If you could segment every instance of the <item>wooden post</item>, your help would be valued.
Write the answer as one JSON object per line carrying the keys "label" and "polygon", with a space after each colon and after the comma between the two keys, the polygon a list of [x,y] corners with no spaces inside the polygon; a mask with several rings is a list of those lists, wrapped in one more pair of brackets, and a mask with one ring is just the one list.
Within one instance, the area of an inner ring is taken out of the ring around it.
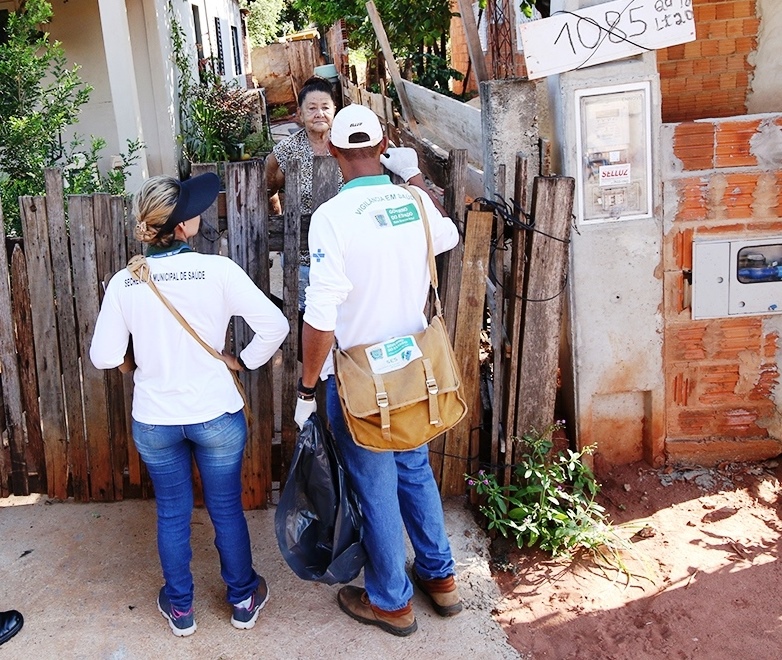
{"label": "wooden post", "polygon": [[[204,212],[201,215],[201,223],[198,234],[191,239],[194,250],[203,254],[218,254],[220,245],[219,242],[220,237],[217,200]],[[207,164],[193,164],[191,168],[191,176],[194,177],[209,172],[217,174],[217,166],[214,162]]]}
{"label": "wooden post", "polygon": [[399,97],[403,118],[407,123],[411,131],[418,136],[418,128],[414,112],[408,98],[403,84],[401,75],[398,68],[384,28],[378,12],[373,0],[369,0],[366,4],[367,11],[372,24],[393,81]]}
{"label": "wooden post", "polygon": [[533,189],[533,214],[536,231],[532,232],[526,309],[524,321],[524,340],[519,377],[517,431],[520,434],[532,429],[542,432],[553,422],[556,389],[561,321],[567,277],[568,251],[575,185],[575,179],[568,177],[536,177]]}
{"label": "wooden post", "polygon": [[62,361],[66,416],[68,427],[68,447],[74,499],[82,501],[89,501],[88,459],[84,431],[84,419],[81,394],[81,380],[74,308],[74,299],[64,205],[62,174],[60,168],[46,168],[45,173],[46,205],[52,264],[60,354]]}
{"label": "wooden post", "polygon": [[[284,230],[283,291],[283,311],[290,324],[290,332],[283,344],[282,372],[280,385],[281,395],[281,445],[280,490],[286,482],[298,432],[297,427],[293,419],[293,413],[296,403],[296,389],[299,372],[298,351],[300,336],[298,297],[301,236],[299,183],[300,171],[300,162],[296,157],[288,161],[286,173],[286,188],[292,192],[285,197]],[[313,184],[319,177],[313,176]]]}
{"label": "wooden post", "polygon": [[[461,280],[462,259],[464,248],[463,242],[465,217],[464,192],[464,173],[466,169],[467,150],[455,150],[450,153],[444,188],[444,207],[449,216],[457,227],[460,238],[456,246],[441,257],[440,295],[449,336],[453,340],[456,327],[459,290],[458,284]],[[445,435],[443,434],[429,442],[429,458],[436,481],[441,485],[445,443]]]}
{"label": "wooden post", "polygon": [[85,459],[90,464],[91,497],[95,500],[114,500],[111,448],[116,440],[114,433],[124,433],[126,413],[122,388],[116,391],[112,388],[121,380],[116,373],[112,379],[110,371],[117,372],[118,370],[103,371],[95,368],[89,358],[89,350],[99,309],[99,291],[102,287],[97,275],[96,243],[93,207],[93,198],[85,196],[70,196],[69,200],[70,242],[74,272],[74,284],[78,330],[78,340],[82,355],[83,391],[88,413],[86,419]]}
{"label": "wooden post", "polygon": [[[250,161],[227,164],[225,172],[229,249],[231,258],[243,267],[259,288],[268,295],[270,283],[269,270],[268,205],[264,167],[262,161]],[[246,508],[265,507],[271,498],[271,448],[274,432],[274,406],[272,365],[268,363],[253,372],[242,374],[246,392],[255,419],[249,430],[243,465],[243,503]],[[252,333],[242,320],[236,319],[234,323],[234,352],[240,352],[252,338]]]}
{"label": "wooden post", "polygon": [[[29,487],[25,452],[24,419],[20,388],[20,377],[14,338],[14,328],[7,314],[0,326],[0,372],[2,376],[3,394],[3,411],[5,412],[11,461],[12,492],[16,495],[29,495]],[[0,205],[0,309],[11,310],[11,294],[7,256],[3,213]]]}
{"label": "wooden post", "polygon": [[26,422],[27,440],[26,462],[28,485],[33,492],[47,492],[46,458],[42,430],[39,405],[38,382],[36,370],[35,345],[26,259],[20,245],[15,244],[11,257],[12,309],[13,325],[16,329],[16,351],[18,356],[20,395]]}
{"label": "wooden post", "polygon": [[455,353],[461,369],[465,398],[470,409],[464,420],[446,433],[444,466],[440,492],[445,496],[465,493],[464,472],[473,472],[477,447],[478,435],[473,439],[473,431],[481,414],[479,353],[480,335],[483,320],[490,241],[493,218],[492,212],[470,211],[467,217],[461,283],[459,289],[458,317],[456,329],[453,339]]}
{"label": "wooden post", "polygon": [[57,337],[56,310],[53,289],[54,285],[45,206],[45,197],[20,197],[20,204],[28,269],[28,277],[36,351],[36,362],[41,401],[45,403],[41,408],[41,418],[46,456],[48,495],[60,499],[67,499],[67,435],[61,378],[61,367]]}
{"label": "wooden post", "polygon": [[[485,58],[481,45],[478,31],[473,14],[471,1],[467,0],[458,0],[459,10],[466,38],[469,56],[474,69],[476,80],[478,84],[489,79]],[[466,78],[463,84],[467,84]]]}
{"label": "wooden post", "polygon": [[[499,215],[495,215],[494,229],[495,245],[494,253],[490,255],[491,273],[494,277],[494,287],[489,292],[490,299],[491,317],[492,373],[492,415],[490,444],[490,461],[493,466],[498,463],[501,445],[505,447],[505,435],[502,421],[503,411],[504,378],[503,373],[504,358],[503,341],[505,336],[504,317],[504,309],[505,289],[504,284],[505,258],[504,239],[505,226],[503,220]],[[498,167],[496,187],[498,195],[505,198],[506,168],[503,164]]]}
{"label": "wooden post", "polygon": [[[504,372],[505,380],[506,403],[504,419],[504,427],[506,440],[504,446],[504,460],[505,468],[503,476],[503,484],[510,483],[514,453],[513,440],[516,436],[516,428],[518,376],[522,345],[521,332],[524,303],[524,284],[526,259],[525,250],[526,232],[518,228],[513,228],[510,271],[505,281],[507,290],[508,304],[508,320],[505,326],[509,334],[507,350],[503,352],[508,369]],[[527,198],[529,159],[519,152],[516,156],[514,187],[514,198],[524,213],[528,211]]]}

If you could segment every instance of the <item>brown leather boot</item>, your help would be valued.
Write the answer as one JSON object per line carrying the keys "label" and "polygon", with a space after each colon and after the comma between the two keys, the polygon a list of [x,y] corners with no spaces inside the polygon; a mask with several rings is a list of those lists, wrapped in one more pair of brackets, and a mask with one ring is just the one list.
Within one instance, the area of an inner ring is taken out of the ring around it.
{"label": "brown leather boot", "polygon": [[447,617],[453,616],[462,611],[463,607],[459,594],[458,589],[453,576],[438,579],[424,580],[414,573],[414,580],[417,585],[429,598],[435,610],[440,616]]}
{"label": "brown leather boot", "polygon": [[345,586],[338,591],[338,603],[343,612],[352,618],[362,623],[378,626],[385,631],[397,636],[408,636],[417,630],[417,624],[411,603],[398,610],[392,611],[383,610],[374,606],[370,603],[366,590],[355,586]]}

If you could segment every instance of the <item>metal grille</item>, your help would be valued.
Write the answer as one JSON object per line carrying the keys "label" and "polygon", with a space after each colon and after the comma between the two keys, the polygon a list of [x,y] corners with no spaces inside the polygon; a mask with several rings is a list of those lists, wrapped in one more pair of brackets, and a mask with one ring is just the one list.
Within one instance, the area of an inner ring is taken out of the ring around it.
{"label": "metal grille", "polygon": [[492,67],[492,78],[496,80],[509,78],[515,76],[514,48],[514,15],[508,0],[489,0],[487,6],[487,12],[489,19],[489,38]]}

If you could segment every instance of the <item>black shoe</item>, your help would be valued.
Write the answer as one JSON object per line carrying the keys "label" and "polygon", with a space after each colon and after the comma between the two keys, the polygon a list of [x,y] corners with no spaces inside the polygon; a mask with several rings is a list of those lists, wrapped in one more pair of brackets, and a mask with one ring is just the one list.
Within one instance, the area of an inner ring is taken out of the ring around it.
{"label": "black shoe", "polygon": [[0,612],[0,645],[11,639],[23,626],[24,621],[22,615],[17,611],[12,610],[4,612]]}

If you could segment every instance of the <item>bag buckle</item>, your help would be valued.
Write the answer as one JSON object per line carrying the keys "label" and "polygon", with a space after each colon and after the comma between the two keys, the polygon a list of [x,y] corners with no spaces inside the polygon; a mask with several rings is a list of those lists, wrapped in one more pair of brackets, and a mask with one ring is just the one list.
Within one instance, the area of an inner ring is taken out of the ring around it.
{"label": "bag buckle", "polygon": [[376,393],[376,401],[379,408],[385,408],[389,406],[389,402],[387,392],[382,391]]}
{"label": "bag buckle", "polygon": [[425,380],[428,392],[430,395],[434,395],[438,394],[439,390],[437,383],[435,378],[428,378]]}

